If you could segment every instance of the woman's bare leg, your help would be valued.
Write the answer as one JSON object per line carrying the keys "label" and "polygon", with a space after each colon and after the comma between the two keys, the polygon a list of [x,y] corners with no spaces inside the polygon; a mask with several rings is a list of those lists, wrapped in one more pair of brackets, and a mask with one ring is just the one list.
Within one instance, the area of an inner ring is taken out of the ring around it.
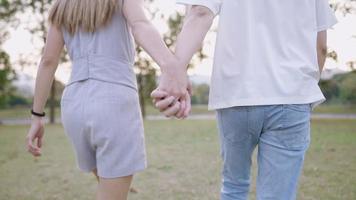
{"label": "woman's bare leg", "polygon": [[92,171],[98,182],[99,182],[99,177],[97,173],[97,169],[95,169]]}
{"label": "woman's bare leg", "polygon": [[133,176],[132,175],[130,176],[122,177],[118,178],[114,178],[108,179],[99,177],[99,181],[97,195],[97,200],[127,200],[128,193],[129,191]]}

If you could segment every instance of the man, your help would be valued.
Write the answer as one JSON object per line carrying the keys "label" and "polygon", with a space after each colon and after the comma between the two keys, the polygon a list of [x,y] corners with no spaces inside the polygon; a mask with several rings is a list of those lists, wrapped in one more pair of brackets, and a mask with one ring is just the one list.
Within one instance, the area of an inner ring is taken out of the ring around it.
{"label": "man", "polygon": [[[302,168],[305,153],[310,143],[310,117],[312,108],[323,101],[324,97],[318,86],[318,82],[326,57],[326,30],[337,22],[326,0],[285,0],[281,1],[271,0],[176,0],[180,3],[188,5],[187,15],[182,30],[177,40],[176,55],[180,60],[186,66],[194,53],[198,50],[215,16],[220,14],[211,85],[209,104],[209,109],[216,109],[221,142],[221,152],[223,160],[221,199],[228,200],[247,199],[250,183],[251,155],[258,144],[258,158],[257,199],[287,200],[296,198],[297,184]],[[162,104],[166,99],[161,99],[170,95],[169,91],[160,90],[161,86],[151,95],[155,98],[156,106],[162,111],[170,108],[168,103]]]}

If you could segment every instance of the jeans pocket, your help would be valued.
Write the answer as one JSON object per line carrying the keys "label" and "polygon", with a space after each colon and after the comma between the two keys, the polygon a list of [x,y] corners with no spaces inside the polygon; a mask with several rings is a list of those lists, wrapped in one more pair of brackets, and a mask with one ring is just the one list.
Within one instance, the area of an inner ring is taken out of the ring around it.
{"label": "jeans pocket", "polygon": [[286,110],[296,111],[303,112],[311,112],[311,104],[285,104],[284,106],[283,104],[283,109]]}
{"label": "jeans pocket", "polygon": [[224,109],[218,110],[217,114],[220,133],[222,135],[222,139],[230,143],[239,143],[244,141],[251,136],[248,130],[248,114],[246,110],[245,109],[231,108],[226,108],[228,109]]}
{"label": "jeans pocket", "polygon": [[311,109],[309,104],[305,104],[301,105],[283,105],[283,111],[281,121],[281,127],[279,131],[278,138],[284,146],[292,150],[300,150],[304,149],[309,145],[310,139],[310,111]]}

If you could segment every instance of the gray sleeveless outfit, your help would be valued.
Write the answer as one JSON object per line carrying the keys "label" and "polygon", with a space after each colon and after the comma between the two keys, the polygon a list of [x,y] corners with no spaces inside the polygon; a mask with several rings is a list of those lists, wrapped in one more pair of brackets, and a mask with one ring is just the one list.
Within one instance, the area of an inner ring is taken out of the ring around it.
{"label": "gray sleeveless outfit", "polygon": [[123,14],[118,10],[107,25],[92,33],[80,31],[71,36],[65,29],[62,29],[65,45],[72,61],[72,71],[70,79],[63,92],[61,100],[61,118],[64,129],[74,148],[76,153],[77,164],[80,169],[87,172],[97,169],[99,176],[105,178],[113,178],[131,175],[146,168],[146,158],[143,125],[140,108],[135,75],[133,69],[135,51],[132,35]]}

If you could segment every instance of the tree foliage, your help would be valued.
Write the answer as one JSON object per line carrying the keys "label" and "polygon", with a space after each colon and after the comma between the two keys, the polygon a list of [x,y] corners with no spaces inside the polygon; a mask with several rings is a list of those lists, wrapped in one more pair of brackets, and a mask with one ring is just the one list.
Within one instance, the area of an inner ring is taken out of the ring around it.
{"label": "tree foliage", "polygon": [[339,95],[341,100],[346,103],[351,104],[356,104],[356,71],[354,71],[344,76],[341,81],[339,85],[340,90],[340,94]]}
{"label": "tree foliage", "polygon": [[191,99],[192,104],[208,104],[209,94],[209,85],[207,84],[193,84],[193,91],[194,91]]}
{"label": "tree foliage", "polygon": [[[37,57],[41,56],[46,39],[47,33],[47,16],[53,0],[16,0],[11,2],[7,0],[0,0],[0,13],[1,19],[5,18],[7,21],[7,25],[15,26],[19,23],[19,19],[12,16],[16,16],[16,14],[25,13],[29,15],[27,24],[27,28],[30,33],[32,33],[33,41],[43,41],[38,45],[41,47],[38,51],[34,50],[36,58]],[[55,80],[52,84],[50,96],[49,101],[50,112],[49,114],[51,123],[55,123],[56,92],[57,94]],[[25,59],[19,61],[22,65],[31,66],[36,64],[33,61],[31,62],[32,59]],[[64,56],[62,56],[62,61],[66,60]]]}
{"label": "tree foliage", "polygon": [[356,71],[351,71],[351,72],[334,76],[332,79],[328,80],[322,80],[319,84],[328,102],[335,103],[352,104],[356,104]]}
{"label": "tree foliage", "polygon": [[9,23],[15,21],[14,16],[16,13],[16,8],[18,5],[18,1],[10,2],[6,0],[0,0],[0,20],[1,18],[0,25],[0,108],[6,107],[10,100],[10,96],[16,89],[12,86],[12,82],[16,79],[16,74],[12,67],[10,62],[10,58],[7,52],[3,48],[3,44],[6,40],[8,36],[8,31]]}

